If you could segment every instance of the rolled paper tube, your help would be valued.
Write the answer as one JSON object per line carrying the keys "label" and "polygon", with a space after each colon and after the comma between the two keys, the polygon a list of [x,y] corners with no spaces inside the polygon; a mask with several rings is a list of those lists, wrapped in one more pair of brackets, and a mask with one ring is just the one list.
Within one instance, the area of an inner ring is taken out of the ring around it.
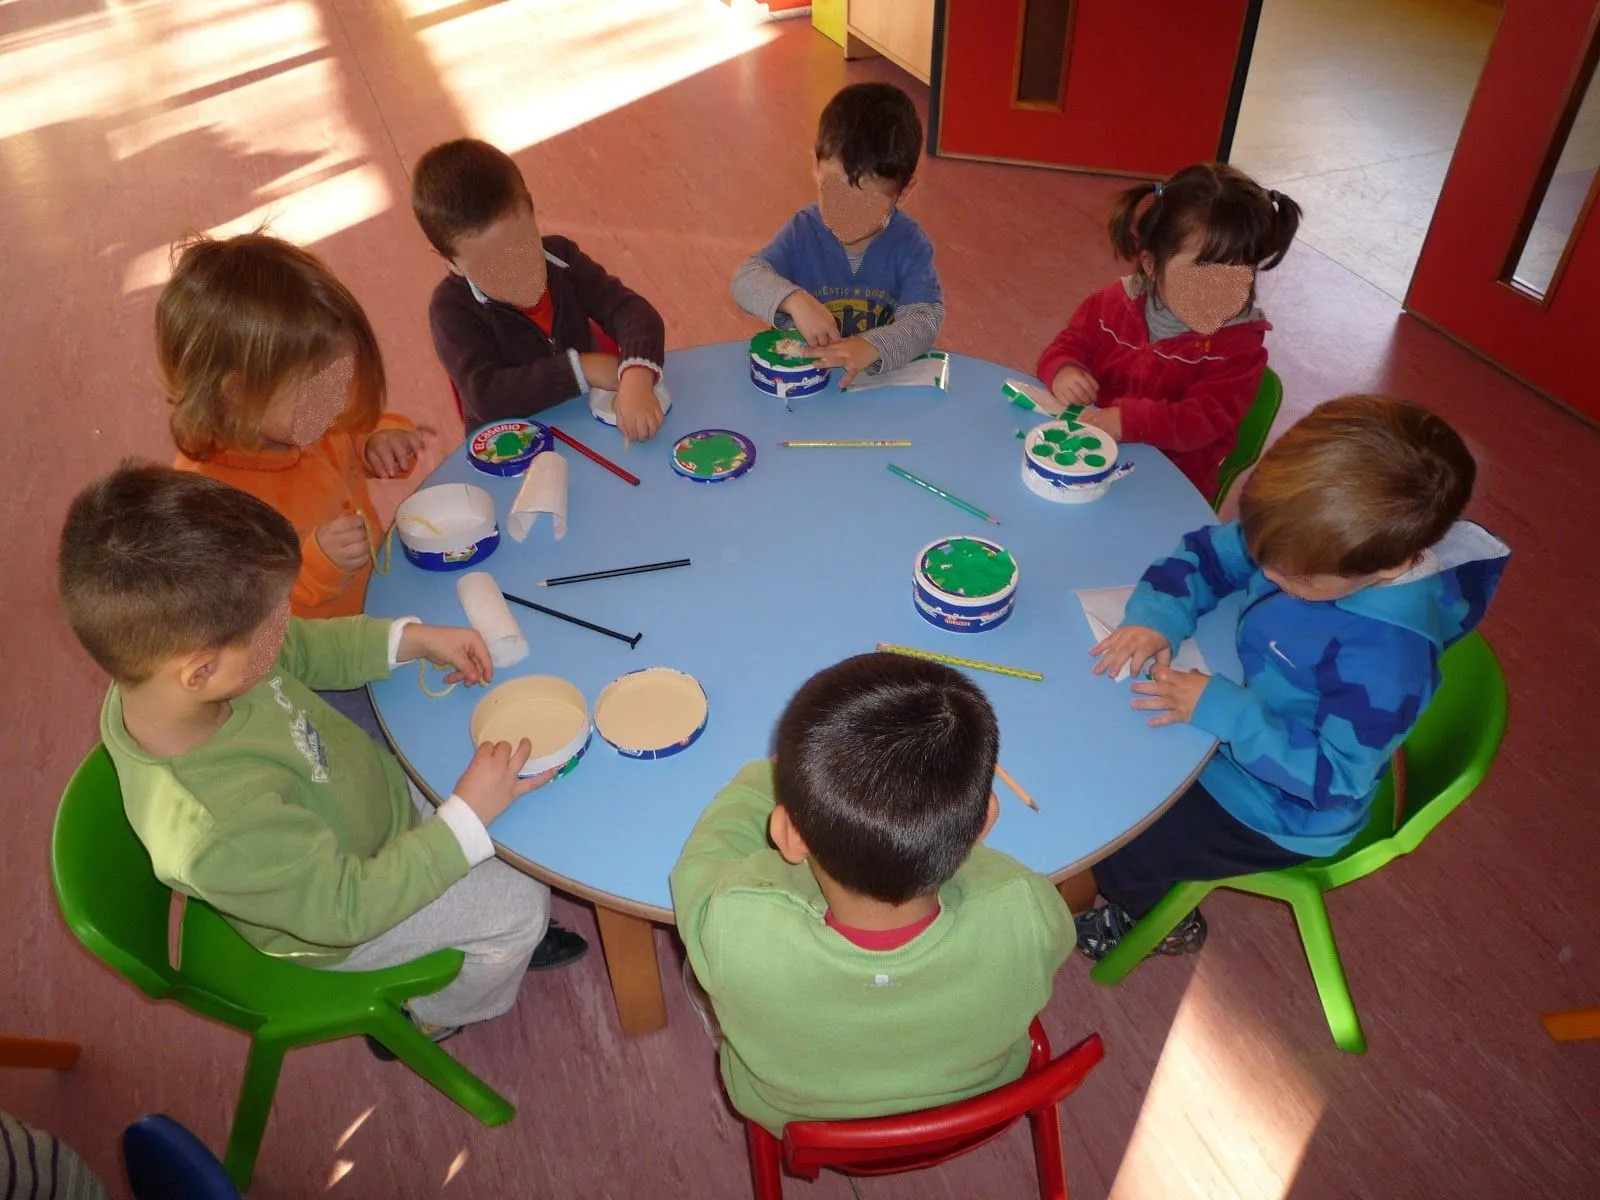
{"label": "rolled paper tube", "polygon": [[496,581],[489,572],[473,572],[461,577],[457,584],[458,598],[470,625],[483,637],[489,648],[493,665],[498,668],[508,667],[519,662],[529,654],[529,646]]}
{"label": "rolled paper tube", "polygon": [[553,450],[534,456],[505,521],[505,528],[513,540],[520,542],[526,539],[540,515],[548,512],[552,518],[555,540],[563,539],[567,526],[568,472],[566,460]]}

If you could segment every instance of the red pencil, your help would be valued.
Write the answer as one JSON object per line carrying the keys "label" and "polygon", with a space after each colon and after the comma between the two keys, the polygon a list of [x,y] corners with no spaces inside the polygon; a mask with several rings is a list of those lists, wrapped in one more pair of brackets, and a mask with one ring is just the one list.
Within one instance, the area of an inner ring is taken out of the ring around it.
{"label": "red pencil", "polygon": [[607,469],[632,486],[639,486],[641,481],[635,476],[591,449],[553,425],[549,425],[550,432],[558,439],[596,463]]}

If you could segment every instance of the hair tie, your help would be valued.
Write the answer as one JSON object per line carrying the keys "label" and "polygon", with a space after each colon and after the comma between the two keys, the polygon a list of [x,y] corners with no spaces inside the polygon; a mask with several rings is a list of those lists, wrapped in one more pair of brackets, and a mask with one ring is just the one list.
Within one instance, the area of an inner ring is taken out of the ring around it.
{"label": "hair tie", "polygon": [[1274,206],[1278,205],[1281,199],[1280,193],[1274,189],[1270,189],[1267,193],[1269,200]]}
{"label": "hair tie", "polygon": [[1159,200],[1163,194],[1165,185],[1164,182],[1157,181],[1152,184],[1153,190],[1153,196]]}

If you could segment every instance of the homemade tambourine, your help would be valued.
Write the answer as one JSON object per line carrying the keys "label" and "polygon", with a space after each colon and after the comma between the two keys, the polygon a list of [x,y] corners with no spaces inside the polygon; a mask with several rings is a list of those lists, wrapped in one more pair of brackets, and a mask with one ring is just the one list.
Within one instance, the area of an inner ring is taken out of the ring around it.
{"label": "homemade tambourine", "polygon": [[586,699],[574,685],[555,676],[537,675],[518,678],[493,688],[477,703],[470,721],[470,734],[475,745],[491,742],[506,742],[515,748],[524,737],[532,744],[531,755],[519,774],[527,778],[558,767],[560,775],[568,774],[588,748],[592,729]]}
{"label": "homemade tambourine", "polygon": [[[615,408],[616,392],[592,387],[588,394],[588,401],[592,415],[597,421],[615,427],[617,423]],[[663,383],[658,383],[653,390],[663,415],[670,411],[672,402],[669,392]]]}
{"label": "homemade tambourine", "polygon": [[1021,474],[1027,488],[1041,497],[1059,503],[1084,503],[1102,497],[1113,482],[1132,470],[1132,463],[1120,464],[1117,442],[1104,432],[1075,419],[1041,423],[1027,434],[1023,443]]}
{"label": "homemade tambourine", "polygon": [[680,753],[698,739],[706,726],[709,708],[703,688],[692,676],[669,668],[655,667],[628,673],[609,683],[595,700],[594,725],[604,740],[626,758],[657,759]]}
{"label": "homemade tambourine", "polygon": [[972,536],[952,536],[935,541],[919,551],[914,566],[913,600],[918,613],[931,624],[951,632],[976,633],[996,627],[1010,617],[1015,601],[1018,578],[1018,566],[1008,551],[995,542]]}
{"label": "homemade tambourine", "polygon": [[487,558],[498,546],[499,536],[493,500],[483,489],[468,484],[450,483],[420,489],[398,507],[394,525],[407,560],[426,570],[451,571],[470,567]]}
{"label": "homemade tambourine", "polygon": [[750,439],[734,431],[722,429],[705,429],[686,435],[674,444],[671,465],[676,474],[698,482],[722,482],[736,479],[750,470],[756,460],[756,447]]}
{"label": "homemade tambourine", "polygon": [[525,420],[506,420],[485,425],[471,434],[467,444],[469,462],[480,471],[499,476],[514,476],[526,471],[535,456],[552,448],[553,440],[546,427],[539,423]]}
{"label": "homemade tambourine", "polygon": [[756,335],[750,342],[750,376],[757,389],[784,400],[812,395],[826,387],[830,372],[829,368],[819,365],[810,352],[805,338],[794,331],[784,331],[773,329]]}

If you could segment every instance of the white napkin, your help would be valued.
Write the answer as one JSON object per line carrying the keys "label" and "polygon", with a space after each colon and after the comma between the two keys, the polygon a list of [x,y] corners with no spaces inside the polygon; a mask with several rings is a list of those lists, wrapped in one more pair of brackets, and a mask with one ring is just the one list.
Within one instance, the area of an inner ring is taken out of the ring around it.
{"label": "white napkin", "polygon": [[489,572],[473,572],[460,577],[457,586],[458,598],[470,625],[482,635],[490,650],[493,665],[498,669],[515,665],[529,654],[529,646],[508,606],[494,577]]}
{"label": "white napkin", "polygon": [[[1135,588],[1130,586],[1078,590],[1075,594],[1083,609],[1096,642],[1103,640],[1122,624],[1127,603]],[[1197,644],[1191,638],[1184,641],[1173,657],[1171,665],[1175,670],[1192,671],[1209,671]],[[1128,680],[1132,671],[1125,665],[1114,678],[1118,682]]]}
{"label": "white napkin", "polygon": [[532,461],[506,519],[506,530],[513,540],[520,542],[526,539],[541,514],[548,513],[552,516],[555,539],[562,539],[566,531],[568,468],[565,459],[558,453],[552,450],[538,454]]}
{"label": "white napkin", "polygon": [[934,387],[940,390],[948,390],[949,370],[949,354],[942,351],[931,351],[919,356],[898,369],[873,375],[861,374],[847,387],[841,390],[851,393],[885,387],[898,386]]}

